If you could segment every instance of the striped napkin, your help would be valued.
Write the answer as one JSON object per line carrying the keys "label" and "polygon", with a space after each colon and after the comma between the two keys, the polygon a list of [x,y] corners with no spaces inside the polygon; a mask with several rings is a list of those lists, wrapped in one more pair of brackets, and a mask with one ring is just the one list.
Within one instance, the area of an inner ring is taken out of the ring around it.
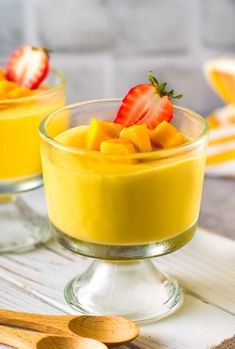
{"label": "striped napkin", "polygon": [[211,115],[208,117],[209,129],[210,127],[209,136],[209,144],[207,162],[206,174],[211,176],[230,177],[235,177],[235,104],[231,104],[217,110]]}

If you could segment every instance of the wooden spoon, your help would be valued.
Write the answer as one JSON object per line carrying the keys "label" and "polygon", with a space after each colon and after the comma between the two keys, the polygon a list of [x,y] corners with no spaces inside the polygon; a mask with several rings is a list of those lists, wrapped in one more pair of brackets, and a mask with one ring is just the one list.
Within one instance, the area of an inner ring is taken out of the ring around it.
{"label": "wooden spoon", "polygon": [[24,313],[7,310],[0,310],[0,323],[2,324],[16,326],[22,328],[31,329],[46,333],[73,336],[75,335],[95,339],[109,345],[118,345],[126,343],[132,340],[138,336],[140,331],[138,325],[131,321],[125,318],[117,316],[96,316],[80,315],[76,316],[62,315],[47,315]]}
{"label": "wooden spoon", "polygon": [[92,339],[72,336],[67,336],[49,335],[41,333],[29,331],[21,330],[4,326],[0,326],[0,343],[14,347],[20,349],[107,349],[107,347],[102,343]]}

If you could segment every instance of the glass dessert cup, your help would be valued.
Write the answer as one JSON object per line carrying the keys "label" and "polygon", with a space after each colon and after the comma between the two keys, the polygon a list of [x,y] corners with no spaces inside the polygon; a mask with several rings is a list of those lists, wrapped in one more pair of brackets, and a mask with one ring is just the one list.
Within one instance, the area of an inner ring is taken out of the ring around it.
{"label": "glass dessert cup", "polygon": [[59,108],[63,107],[65,103],[65,86],[64,77],[62,73],[56,70],[51,70],[47,78],[43,83],[51,87],[31,96],[14,99],[0,100],[0,205],[0,253],[12,252],[17,253],[23,252],[31,249],[46,241],[50,236],[47,219],[34,211],[22,200],[20,193],[38,188],[43,185],[39,146],[38,127],[40,122],[45,116]]}
{"label": "glass dessert cup", "polygon": [[79,125],[88,125],[92,117],[107,121],[113,120],[120,105],[120,100],[100,100],[71,105],[53,113],[43,120],[40,126],[41,150],[45,190],[51,229],[61,245],[76,253],[96,259],[85,272],[71,281],[65,290],[65,298],[70,305],[81,313],[90,314],[122,315],[139,322],[151,322],[171,314],[179,308],[183,299],[180,287],[175,279],[160,272],[150,258],[170,253],[180,248],[190,241],[195,231],[199,212],[205,165],[207,141],[207,125],[205,120],[194,112],[178,106],[174,106],[174,116],[172,123],[181,132],[192,139],[191,142],[170,149],[158,150],[148,153],[139,153],[124,155],[113,155],[80,149],[60,143],[56,136]]}

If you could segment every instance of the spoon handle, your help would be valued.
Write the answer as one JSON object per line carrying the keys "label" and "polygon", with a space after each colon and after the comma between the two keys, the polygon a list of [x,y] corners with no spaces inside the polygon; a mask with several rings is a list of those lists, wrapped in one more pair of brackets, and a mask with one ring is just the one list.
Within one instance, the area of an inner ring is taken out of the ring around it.
{"label": "spoon handle", "polygon": [[[35,341],[31,341],[30,337],[31,337],[32,332],[28,331],[21,330],[4,326],[0,326],[0,343],[14,347],[18,349],[34,348],[35,346],[34,345]],[[40,339],[41,335],[41,334],[36,334],[36,336],[38,335],[38,339]],[[35,333],[34,336],[35,338]]]}
{"label": "spoon handle", "polygon": [[[1,309],[0,312],[0,324],[8,325],[40,331],[46,333],[52,333],[62,335],[71,335],[70,331],[65,329],[63,331],[63,326],[64,322],[63,320],[64,316],[39,314],[27,313]],[[67,319],[70,316],[66,316]]]}

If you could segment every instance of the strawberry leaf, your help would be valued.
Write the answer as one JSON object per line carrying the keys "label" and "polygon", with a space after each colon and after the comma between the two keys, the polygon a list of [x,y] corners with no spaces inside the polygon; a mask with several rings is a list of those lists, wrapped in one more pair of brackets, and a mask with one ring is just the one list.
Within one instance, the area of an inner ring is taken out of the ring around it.
{"label": "strawberry leaf", "polygon": [[152,74],[152,72],[148,72],[147,75],[150,82],[155,88],[157,93],[162,97],[165,96],[167,96],[172,99],[179,99],[183,97],[183,94],[174,95],[174,89],[168,91],[166,88],[167,87],[167,83],[166,82],[162,83],[157,80]]}

